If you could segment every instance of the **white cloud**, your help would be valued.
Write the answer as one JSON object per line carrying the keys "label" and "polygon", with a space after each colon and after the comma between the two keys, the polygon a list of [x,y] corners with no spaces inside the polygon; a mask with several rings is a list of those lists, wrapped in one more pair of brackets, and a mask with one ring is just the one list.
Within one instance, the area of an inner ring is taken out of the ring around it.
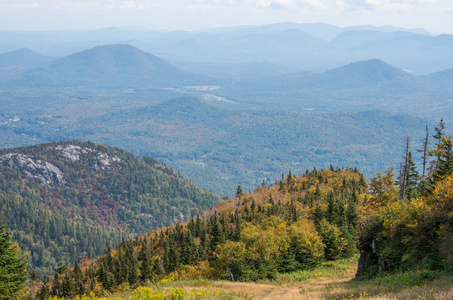
{"label": "white cloud", "polygon": [[377,10],[381,9],[385,10],[404,9],[413,8],[425,5],[429,3],[434,3],[438,0],[345,0],[344,3],[348,5],[350,9],[369,10]]}
{"label": "white cloud", "polygon": [[196,4],[200,6],[207,7],[211,6],[234,7],[243,6],[251,8],[268,8],[279,9],[298,8],[314,10],[321,8],[324,8],[323,2],[330,2],[331,0],[326,1],[324,0],[195,0]]}
{"label": "white cloud", "polygon": [[281,8],[295,8],[293,7],[308,9],[318,9],[323,7],[321,1],[315,0],[260,0],[259,2],[261,6],[280,9]]}
{"label": "white cloud", "polygon": [[90,1],[86,0],[80,1],[68,0],[70,1],[52,0],[44,0],[39,2],[27,0],[20,1],[4,1],[10,3],[0,4],[0,8],[9,8],[20,9],[31,8],[54,9],[78,9],[93,8],[116,9],[144,9],[148,6],[145,1],[129,0],[94,0]]}

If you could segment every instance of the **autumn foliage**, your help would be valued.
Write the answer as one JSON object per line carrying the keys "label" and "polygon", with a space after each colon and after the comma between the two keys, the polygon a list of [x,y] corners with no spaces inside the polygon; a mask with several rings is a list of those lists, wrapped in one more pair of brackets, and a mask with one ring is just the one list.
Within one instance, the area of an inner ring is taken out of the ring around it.
{"label": "autumn foliage", "polygon": [[214,208],[192,217],[189,221],[153,231],[147,236],[137,238],[128,242],[124,241],[114,250],[110,248],[106,254],[82,269],[78,267],[61,271],[41,288],[37,298],[44,299],[49,296],[70,297],[86,294],[92,291],[99,294],[105,291],[112,292],[116,291],[126,284],[130,287],[135,287],[148,282],[157,282],[163,278],[190,279],[206,278],[239,281],[252,281],[265,278],[273,279],[278,274],[303,269],[310,269],[327,260],[334,260],[352,255],[359,235],[358,220],[358,211],[366,197],[368,190],[364,177],[354,169],[332,169],[319,171],[314,170],[298,177],[290,174],[272,186],[263,185],[250,194],[243,193],[239,187],[236,198],[222,202]]}

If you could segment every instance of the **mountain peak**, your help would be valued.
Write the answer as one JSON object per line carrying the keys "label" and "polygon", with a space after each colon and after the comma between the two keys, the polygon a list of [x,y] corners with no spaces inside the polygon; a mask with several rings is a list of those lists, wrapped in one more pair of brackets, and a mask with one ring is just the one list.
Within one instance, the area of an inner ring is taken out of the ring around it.
{"label": "mountain peak", "polygon": [[351,82],[366,84],[375,84],[380,82],[393,81],[399,81],[397,80],[412,78],[413,76],[379,59],[373,59],[369,60],[359,61],[325,72],[330,78],[347,78]]}
{"label": "mountain peak", "polygon": [[159,87],[178,86],[188,84],[194,84],[194,76],[188,73],[182,71],[171,65],[166,61],[152,54],[143,51],[133,46],[125,44],[110,45],[100,46],[72,54],[29,72],[24,77],[28,84],[37,85],[76,86],[96,86],[121,88],[130,87]]}
{"label": "mountain peak", "polygon": [[16,50],[1,54],[0,55],[0,68],[13,67],[32,67],[36,66],[40,64],[47,63],[53,59],[50,57],[38,54],[30,49],[28,48],[22,48]]}
{"label": "mountain peak", "polygon": [[100,73],[106,72],[115,72],[113,71],[124,72],[135,71],[135,72],[156,70],[162,68],[176,70],[176,68],[172,67],[170,64],[154,55],[143,51],[133,46],[126,44],[116,44],[112,45],[108,45],[100,46],[70,55],[54,63],[54,65],[62,63],[83,63],[92,70],[96,67],[96,71]]}

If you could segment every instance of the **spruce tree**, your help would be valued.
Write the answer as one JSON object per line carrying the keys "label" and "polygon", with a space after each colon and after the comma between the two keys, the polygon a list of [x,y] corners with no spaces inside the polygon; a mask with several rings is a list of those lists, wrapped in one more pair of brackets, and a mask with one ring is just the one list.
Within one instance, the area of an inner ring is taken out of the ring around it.
{"label": "spruce tree", "polygon": [[6,225],[3,224],[3,220],[0,220],[0,299],[17,299],[21,295],[22,291],[25,286],[28,275],[27,268],[27,260],[22,256],[18,245],[12,242],[10,234],[7,230]]}
{"label": "spruce tree", "polygon": [[407,173],[405,178],[406,182],[405,187],[406,191],[405,194],[407,199],[410,200],[416,197],[417,197],[417,190],[419,175],[417,168],[414,161],[413,162],[412,154],[410,151],[408,157]]}
{"label": "spruce tree", "polygon": [[240,198],[244,193],[241,186],[239,185],[238,184],[236,195],[236,197]]}
{"label": "spruce tree", "polygon": [[442,140],[440,145],[438,145],[438,162],[437,167],[433,174],[433,178],[435,183],[443,179],[447,176],[453,173],[453,141],[451,135],[446,135]]}

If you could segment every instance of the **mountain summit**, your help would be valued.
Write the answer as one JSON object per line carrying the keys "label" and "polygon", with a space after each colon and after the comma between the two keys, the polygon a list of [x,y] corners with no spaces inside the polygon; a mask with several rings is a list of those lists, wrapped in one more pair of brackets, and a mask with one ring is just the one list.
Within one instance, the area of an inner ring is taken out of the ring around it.
{"label": "mountain summit", "polygon": [[373,85],[379,83],[393,81],[398,81],[413,78],[413,76],[379,59],[371,59],[373,60],[358,61],[326,72],[325,74],[331,79],[335,79],[336,82],[340,82],[352,85]]}
{"label": "mountain summit", "polygon": [[113,87],[117,88],[134,87],[146,88],[153,87],[158,87],[177,86],[196,83],[198,76],[184,72],[171,65],[166,61],[152,54],[140,50],[132,46],[124,44],[100,46],[64,57],[27,73],[23,76],[22,80],[28,85],[61,86]]}
{"label": "mountain summit", "polygon": [[53,59],[47,56],[41,55],[27,48],[22,48],[20,49],[1,54],[0,55],[0,69],[7,68],[28,68],[35,67],[41,64],[47,63]]}

